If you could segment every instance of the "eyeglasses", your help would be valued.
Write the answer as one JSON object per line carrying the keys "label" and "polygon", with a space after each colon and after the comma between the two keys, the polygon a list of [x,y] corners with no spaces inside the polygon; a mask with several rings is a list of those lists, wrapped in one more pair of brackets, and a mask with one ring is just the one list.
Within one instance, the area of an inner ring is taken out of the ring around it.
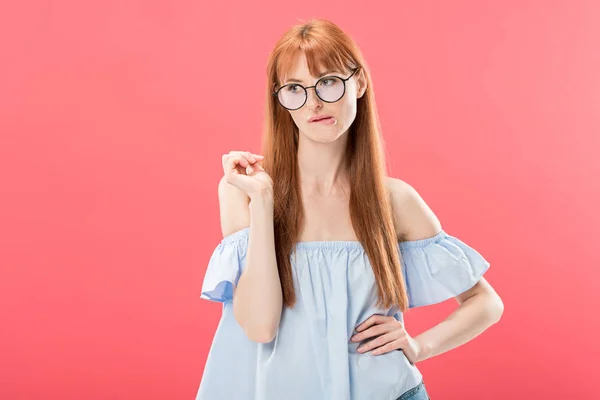
{"label": "eyeglasses", "polygon": [[295,83],[288,84],[283,86],[272,94],[277,97],[279,103],[285,108],[289,110],[296,110],[304,106],[307,100],[307,90],[314,87],[316,95],[323,101],[329,103],[333,103],[338,101],[345,95],[345,82],[349,80],[361,67],[355,69],[349,77],[344,79],[337,76],[326,76],[319,79],[314,86],[305,87],[299,84]]}

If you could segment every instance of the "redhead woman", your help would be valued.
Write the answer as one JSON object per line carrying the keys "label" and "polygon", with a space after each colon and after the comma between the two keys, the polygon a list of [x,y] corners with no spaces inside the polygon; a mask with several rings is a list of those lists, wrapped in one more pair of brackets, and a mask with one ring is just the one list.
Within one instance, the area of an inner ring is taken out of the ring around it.
{"label": "redhead woman", "polygon": [[[224,172],[218,190],[223,238],[212,254],[202,286],[201,298],[223,303],[222,317],[216,330],[196,400],[420,400],[429,398],[418,363],[466,343],[500,320],[504,303],[483,276],[491,264],[475,249],[443,230],[439,220],[414,188],[405,181],[388,176],[369,69],[355,42],[334,23],[324,20],[314,20],[291,27],[276,44],[268,61],[265,125],[261,155],[236,150],[222,156]],[[408,309],[438,303],[454,297],[460,306],[444,321],[413,337],[402,316]]]}

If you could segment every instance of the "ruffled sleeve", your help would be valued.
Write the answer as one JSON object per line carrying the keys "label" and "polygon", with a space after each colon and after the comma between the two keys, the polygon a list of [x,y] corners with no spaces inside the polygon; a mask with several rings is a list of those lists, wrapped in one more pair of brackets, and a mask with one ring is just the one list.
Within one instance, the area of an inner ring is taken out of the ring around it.
{"label": "ruffled sleeve", "polygon": [[249,228],[244,228],[222,239],[222,240],[215,249],[209,261],[202,287],[202,292],[200,298],[218,302],[225,302],[233,300],[233,292],[242,272],[245,263],[248,241]]}
{"label": "ruffled sleeve", "polygon": [[490,264],[481,254],[457,238],[449,235],[443,230],[435,236],[419,240],[399,242],[399,248],[401,253],[403,272],[406,283],[410,308],[434,304],[456,296],[471,288],[489,268]]}

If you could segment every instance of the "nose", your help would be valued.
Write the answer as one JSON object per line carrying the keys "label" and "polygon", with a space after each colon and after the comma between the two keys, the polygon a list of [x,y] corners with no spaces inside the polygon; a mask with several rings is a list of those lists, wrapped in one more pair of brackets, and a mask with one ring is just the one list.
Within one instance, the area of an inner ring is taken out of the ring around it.
{"label": "nose", "polygon": [[322,103],[321,99],[317,96],[316,92],[316,88],[312,87],[307,89],[307,101],[306,106],[311,110],[313,110],[322,107]]}

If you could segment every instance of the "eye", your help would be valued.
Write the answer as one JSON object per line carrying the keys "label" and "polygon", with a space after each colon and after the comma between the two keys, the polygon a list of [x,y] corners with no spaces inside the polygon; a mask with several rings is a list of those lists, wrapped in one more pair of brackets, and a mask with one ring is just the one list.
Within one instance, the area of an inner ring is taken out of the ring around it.
{"label": "eye", "polygon": [[300,87],[301,86],[292,84],[293,85],[287,85],[285,88],[285,90],[292,93],[296,93],[299,89]]}

